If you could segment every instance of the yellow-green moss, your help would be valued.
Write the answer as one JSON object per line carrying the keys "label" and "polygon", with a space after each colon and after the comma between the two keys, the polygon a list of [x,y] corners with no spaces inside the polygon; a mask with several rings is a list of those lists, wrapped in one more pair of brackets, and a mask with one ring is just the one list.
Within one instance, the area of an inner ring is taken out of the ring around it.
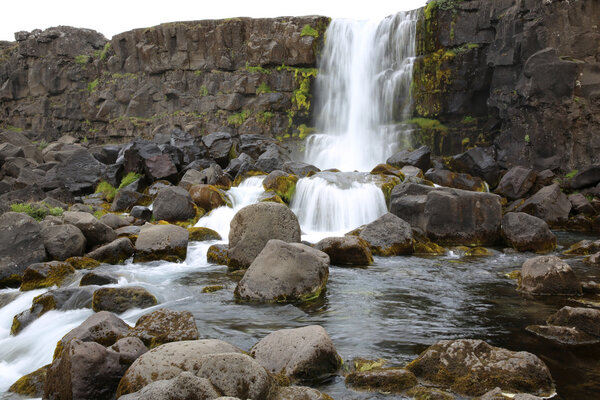
{"label": "yellow-green moss", "polygon": [[414,374],[407,370],[396,368],[378,368],[376,369],[360,372],[353,372],[346,376],[345,381],[347,385],[357,389],[371,391],[375,391],[383,393],[398,393],[404,391],[417,385],[417,379]]}
{"label": "yellow-green moss", "polygon": [[10,392],[29,397],[42,397],[44,390],[44,384],[46,380],[47,371],[50,365],[46,365],[22,377],[12,384],[8,390]]}
{"label": "yellow-green moss", "polygon": [[98,261],[88,257],[70,257],[64,261],[76,270],[87,269],[94,269],[102,264]]}
{"label": "yellow-green moss", "polygon": [[224,286],[220,285],[209,285],[211,286],[207,286],[202,289],[202,293],[211,293],[224,289]]}
{"label": "yellow-green moss", "polygon": [[222,239],[220,235],[215,231],[211,229],[204,227],[191,227],[187,229],[189,233],[189,241],[199,241],[218,240]]}
{"label": "yellow-green moss", "polygon": [[352,360],[352,364],[355,371],[361,372],[383,367],[386,363],[386,360],[382,359],[374,360],[370,360],[362,358],[356,358]]}
{"label": "yellow-green moss", "polygon": [[96,188],[95,193],[102,193],[104,199],[109,202],[112,202],[117,193],[117,189],[109,183],[105,181],[101,181]]}
{"label": "yellow-green moss", "polygon": [[45,276],[36,271],[26,270],[23,279],[20,289],[21,291],[25,291],[54,286],[60,286],[64,280],[75,272],[74,268],[70,264],[66,263],[55,264],[51,264],[50,267]]}
{"label": "yellow-green moss", "polygon": [[490,250],[483,247],[475,247],[470,249],[465,252],[465,256],[491,256],[494,254]]}
{"label": "yellow-green moss", "polygon": [[227,123],[232,126],[237,127],[241,126],[246,120],[250,115],[250,111],[248,110],[243,110],[239,113],[237,113],[230,115],[227,119]]}
{"label": "yellow-green moss", "polygon": [[315,39],[319,37],[319,32],[315,29],[310,26],[311,25],[305,24],[301,32],[301,37],[306,36],[311,36],[315,38]]}
{"label": "yellow-green moss", "polygon": [[227,249],[221,247],[217,245],[213,245],[208,248],[207,254],[207,261],[219,265],[227,265],[229,261]]}
{"label": "yellow-green moss", "polygon": [[296,184],[298,180],[298,176],[291,174],[283,176],[278,176],[273,179],[269,178],[269,182],[265,183],[263,180],[263,185],[264,189],[268,192],[272,192],[276,194],[284,201],[288,203],[290,202],[295,192]]}

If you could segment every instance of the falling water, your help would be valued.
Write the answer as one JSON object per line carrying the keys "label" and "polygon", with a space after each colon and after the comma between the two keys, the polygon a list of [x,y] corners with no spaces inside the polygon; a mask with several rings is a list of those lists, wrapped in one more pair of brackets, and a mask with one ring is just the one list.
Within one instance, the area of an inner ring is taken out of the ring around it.
{"label": "falling water", "polygon": [[320,61],[316,87],[317,133],[307,138],[305,160],[321,168],[336,168],[346,171],[358,170],[367,171],[394,153],[398,148],[403,131],[393,123],[407,118],[411,106],[410,91],[414,58],[417,12],[401,12],[379,21],[358,21],[343,19],[333,20],[326,33],[327,40]]}

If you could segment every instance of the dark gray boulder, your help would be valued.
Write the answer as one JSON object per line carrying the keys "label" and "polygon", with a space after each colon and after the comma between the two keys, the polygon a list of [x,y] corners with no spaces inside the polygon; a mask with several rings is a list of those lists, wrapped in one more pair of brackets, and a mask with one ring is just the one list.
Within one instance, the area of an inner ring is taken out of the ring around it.
{"label": "dark gray boulder", "polygon": [[158,303],[156,297],[142,287],[116,287],[112,288],[100,288],[93,292],[92,309],[97,312],[100,311],[106,311],[120,313],[132,308],[145,308],[153,306]]}
{"label": "dark gray boulder", "polygon": [[438,169],[430,169],[425,174],[426,179],[434,183],[443,186],[465,190],[476,191],[482,192],[487,190],[483,180],[478,177],[474,177],[465,173],[458,173],[446,170]]}
{"label": "dark gray boulder", "polygon": [[142,202],[147,201],[149,202],[151,199],[144,195],[128,187],[126,187],[119,190],[115,196],[112,203],[111,207],[111,211],[116,212],[122,212],[127,211],[131,209]]}
{"label": "dark gray boulder", "polygon": [[152,218],[152,209],[151,211],[148,207],[142,206],[135,206],[131,208],[130,215],[131,216],[137,219],[139,219],[147,222],[151,220]]}
{"label": "dark gray boulder", "polygon": [[373,261],[372,253],[368,242],[361,238],[356,236],[346,236],[342,237],[331,237],[323,239],[314,245],[313,247],[329,255],[331,264],[336,265],[349,265],[362,266],[371,265]]}
{"label": "dark gray boulder", "polygon": [[595,209],[585,196],[581,193],[574,193],[568,196],[569,201],[571,202],[572,208],[576,213],[580,214],[593,215],[597,214]]}
{"label": "dark gray boulder", "polygon": [[515,213],[511,212],[504,215],[502,219],[502,236],[507,244],[519,251],[532,251],[538,253],[547,253],[553,251],[556,247],[556,237],[550,230],[546,222],[541,219],[525,213]]}
{"label": "dark gray boulder", "polygon": [[130,223],[124,218],[118,215],[110,213],[107,213],[98,220],[111,228],[115,230],[122,227],[130,225]]}
{"label": "dark gray boulder", "polygon": [[116,239],[117,236],[113,229],[104,224],[91,214],[86,212],[78,212],[68,211],[63,213],[63,219],[66,224],[71,224],[77,227],[84,235],[87,241],[87,248],[89,249],[95,246],[110,242]]}
{"label": "dark gray boulder", "polygon": [[141,262],[159,260],[164,260],[174,262],[186,260],[187,254],[187,246],[189,238],[189,233],[187,229],[173,225],[156,225],[146,224],[141,229],[135,244],[135,249],[134,262]]}
{"label": "dark gray boulder", "polygon": [[511,200],[519,199],[525,197],[527,193],[531,190],[536,180],[537,176],[536,172],[531,169],[519,166],[515,166],[508,171],[502,178],[495,191],[498,194]]}
{"label": "dark gray boulder", "polygon": [[54,174],[59,180],[63,182],[66,188],[73,194],[88,194],[93,192],[101,178],[105,167],[91,155],[87,149],[79,149],[67,152],[61,160],[60,164],[55,167]]}
{"label": "dark gray boulder", "polygon": [[386,160],[386,163],[395,167],[400,168],[408,165],[416,167],[422,170],[422,171],[426,171],[430,168],[431,164],[430,158],[431,154],[430,148],[426,146],[423,146],[413,151],[403,150],[395,154]]}
{"label": "dark gray boulder", "polygon": [[305,177],[310,174],[320,172],[320,169],[313,165],[302,162],[294,161],[288,161],[283,164],[283,170],[286,172],[291,173],[300,177]]}
{"label": "dark gray boulder", "polygon": [[530,214],[542,219],[547,222],[550,227],[555,227],[565,223],[568,219],[572,207],[571,203],[565,194],[561,190],[559,184],[552,184],[541,189],[517,208],[517,211]]}
{"label": "dark gray boulder", "polygon": [[387,213],[367,225],[361,230],[359,237],[366,241],[369,245],[374,254],[382,256],[393,256],[413,253],[413,238],[411,225],[395,215],[390,213]]}
{"label": "dark gray boulder", "polygon": [[[81,278],[80,282],[80,286],[88,286],[93,285],[100,286],[114,284],[118,283],[118,279],[110,275],[93,272],[88,272]],[[91,307],[91,302],[90,305]]]}
{"label": "dark gray boulder", "polygon": [[591,165],[580,171],[571,179],[570,184],[571,188],[576,190],[584,188],[590,186],[594,186],[600,182],[600,165]]}
{"label": "dark gray boulder", "polygon": [[122,264],[135,253],[135,249],[130,239],[123,237],[124,238],[119,238],[98,248],[87,254],[87,256],[102,263],[113,264]]}
{"label": "dark gray boulder", "polygon": [[189,192],[182,188],[178,187],[167,187],[160,190],[153,203],[153,215],[156,220],[163,220],[171,222],[180,221],[185,221],[195,217],[196,213],[192,199]]}
{"label": "dark gray boulder", "polygon": [[574,307],[565,306],[548,318],[547,322],[549,325],[574,327],[587,334],[600,338],[600,310],[592,308]]}
{"label": "dark gray boulder", "polygon": [[42,228],[41,233],[48,256],[54,260],[64,261],[68,258],[76,256],[82,256],[85,252],[87,241],[80,229],[73,225],[69,224],[63,224],[61,225],[49,225]]}
{"label": "dark gray boulder", "polygon": [[474,176],[477,176],[485,180],[492,188],[496,186],[500,179],[500,168],[489,148],[474,147],[461,154],[452,157],[451,162],[452,169],[458,172],[467,173]]}
{"label": "dark gray boulder", "polygon": [[202,141],[208,150],[209,157],[212,159],[223,168],[227,167],[232,153],[232,148],[234,144],[232,137],[229,133],[221,132],[216,132],[202,137]]}

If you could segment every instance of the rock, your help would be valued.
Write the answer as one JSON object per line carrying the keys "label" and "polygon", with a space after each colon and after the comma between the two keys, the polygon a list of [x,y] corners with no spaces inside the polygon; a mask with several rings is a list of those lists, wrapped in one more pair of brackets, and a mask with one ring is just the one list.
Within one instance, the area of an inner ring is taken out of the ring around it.
{"label": "rock", "polygon": [[67,224],[62,225],[46,226],[41,230],[42,236],[47,253],[50,258],[56,260],[63,261],[70,257],[81,256],[85,253],[86,244],[87,242],[85,237],[79,229],[73,225]]}
{"label": "rock", "polygon": [[186,340],[198,340],[199,334],[194,317],[189,311],[175,311],[164,308],[142,316],[137,321],[135,327],[129,331],[128,336],[132,337],[136,337],[142,340],[147,347],[153,348],[165,343]]}
{"label": "rock", "polygon": [[145,386],[139,391],[120,397],[121,400],[163,400],[184,399],[195,400],[214,399],[219,398],[219,395],[208,379],[198,377],[189,372],[183,372],[172,379],[155,381]]}
{"label": "rock", "polygon": [[594,208],[583,194],[579,193],[575,193],[568,196],[568,198],[571,203],[572,207],[576,213],[589,215],[593,215],[598,214]]}
{"label": "rock", "polygon": [[291,161],[288,153],[280,146],[274,143],[267,145],[266,149],[257,159],[255,166],[258,170],[263,171],[269,173],[275,170],[282,170],[285,163]]}
{"label": "rock", "polygon": [[289,203],[291,200],[295,191],[297,180],[298,182],[298,177],[294,175],[286,173],[284,171],[276,170],[270,173],[263,181],[263,187],[266,192],[273,192],[282,198],[285,202]]}
{"label": "rock", "polygon": [[332,237],[323,239],[313,246],[315,248],[326,253],[330,258],[331,265],[355,265],[362,266],[371,265],[373,262],[373,257],[368,242],[361,238],[356,236],[345,236],[343,237]]}
{"label": "rock", "polygon": [[87,241],[87,248],[90,249],[96,246],[111,242],[118,238],[113,229],[102,223],[91,214],[84,212],[76,212],[68,211],[63,213],[63,219],[65,223],[75,225],[84,235]]}
{"label": "rock", "polygon": [[103,173],[103,165],[92,156],[87,149],[81,148],[75,150],[66,152],[58,165],[54,169],[55,176],[63,182],[65,187],[72,193],[76,195],[87,194],[92,193],[95,189]]}
{"label": "rock", "polygon": [[312,165],[306,163],[294,161],[289,161],[284,163],[283,170],[287,172],[295,175],[299,177],[307,177],[313,173],[320,172],[320,169]]}
{"label": "rock", "polygon": [[80,286],[96,285],[99,286],[115,284],[119,281],[114,277],[109,275],[101,274],[93,272],[89,272],[82,277],[80,281]]}
{"label": "rock", "polygon": [[77,270],[88,269],[93,269],[98,267],[101,263],[95,260],[88,257],[71,257],[67,259],[64,261]]}
{"label": "rock", "polygon": [[0,146],[0,163],[2,165],[7,158],[22,157],[24,158],[25,156],[22,148],[14,145],[10,143],[2,143]]}
{"label": "rock", "polygon": [[477,176],[483,179],[492,187],[496,187],[500,179],[500,167],[492,155],[485,149],[481,147],[474,147],[461,154],[452,157],[450,162],[452,169],[458,172],[467,173],[474,176]]}
{"label": "rock", "polygon": [[300,242],[301,236],[300,228],[297,217],[290,209],[283,205],[269,202],[247,206],[238,211],[230,223],[229,244],[228,254],[229,260],[228,266],[233,269],[239,269],[248,268],[270,239],[278,239],[287,242]]}
{"label": "rock", "polygon": [[41,233],[40,225],[32,218],[25,214],[12,212],[8,212],[0,215],[0,287],[12,286],[16,286],[20,285],[23,273],[28,266],[34,263],[43,262],[46,258],[46,252],[43,239]]}
{"label": "rock", "polygon": [[185,341],[166,343],[147,352],[134,361],[121,380],[117,392],[117,397],[134,392],[155,381],[173,379],[185,371],[192,372],[199,376],[197,372],[205,356],[213,354],[229,353],[242,353],[239,349],[223,341],[214,339]]}
{"label": "rock", "polygon": [[423,171],[419,168],[408,165],[407,165],[403,167],[402,167],[399,172],[408,179],[423,179],[424,177]]}
{"label": "rock", "polygon": [[234,294],[236,298],[244,300],[286,302],[305,301],[318,297],[326,285],[329,273],[329,256],[320,251],[299,243],[288,243],[278,239],[271,239],[254,260],[241,280],[236,287]]}
{"label": "rock", "polygon": [[114,288],[101,288],[94,291],[92,302],[92,309],[97,312],[102,311],[108,311],[118,313],[122,313],[127,310],[133,308],[146,308],[156,305],[158,302],[155,296],[142,287],[116,287]]}
{"label": "rock", "polygon": [[[147,351],[139,339],[128,338],[121,340],[109,349],[95,342],[86,342],[76,339],[70,341],[59,359],[55,359],[48,370],[44,393],[44,398],[56,399],[112,399],[121,378],[133,360],[132,352],[138,356]],[[120,351],[123,348],[128,350],[124,358]]]}
{"label": "rock", "polygon": [[597,252],[585,258],[584,261],[589,264],[596,266],[600,266],[600,252]]}
{"label": "rock", "polygon": [[126,187],[119,190],[116,195],[112,203],[110,211],[115,212],[123,212],[134,209],[136,205],[143,203],[148,203],[152,200],[150,198],[132,189]]}
{"label": "rock", "polygon": [[452,394],[446,391],[430,387],[422,386],[416,386],[406,391],[406,395],[414,398],[420,400],[456,400],[456,397]]}
{"label": "rock", "polygon": [[395,167],[400,168],[408,165],[416,167],[424,171],[429,170],[431,163],[430,158],[431,154],[431,150],[427,146],[423,146],[411,152],[403,150],[395,154],[387,159],[386,163]]}
{"label": "rock", "polygon": [[549,325],[574,327],[587,334],[600,339],[600,310],[591,308],[573,307],[565,306],[548,318],[547,322]]}
{"label": "rock", "polygon": [[397,368],[389,368],[383,369],[379,368],[366,371],[354,371],[347,375],[345,379],[346,384],[354,389],[358,389],[388,393],[400,393],[417,385],[417,379],[413,373],[405,369]]}
{"label": "rock", "polygon": [[142,227],[135,245],[135,249],[134,262],[143,262],[157,260],[164,260],[172,262],[183,261],[187,258],[187,247],[189,235],[187,229],[172,225],[153,225],[147,224]]}
{"label": "rock", "polygon": [[196,213],[192,199],[190,195],[185,189],[177,187],[168,187],[161,190],[156,197],[153,204],[153,215],[156,220],[163,220],[171,222],[180,221],[186,221],[195,217]]}
{"label": "rock", "polygon": [[[272,396],[274,400],[330,400],[331,397],[312,388],[303,386],[297,386],[280,386],[275,388],[275,392]],[[233,398],[226,398],[222,397],[221,400],[233,400]]]}
{"label": "rock", "polygon": [[528,251],[532,251],[538,253],[547,253],[553,251],[556,247],[556,237],[550,230],[546,222],[541,219],[525,213],[516,213],[512,212],[504,215],[502,219],[502,236],[508,245],[521,252]]}
{"label": "rock", "polygon": [[368,243],[374,254],[384,256],[393,256],[413,253],[413,238],[411,226],[405,221],[393,214],[387,213],[364,227],[359,236]]}
{"label": "rock", "polygon": [[208,212],[216,208],[224,206],[231,206],[231,202],[227,198],[226,194],[221,190],[211,185],[200,184],[191,186],[189,190],[189,194],[194,203],[199,207]]}
{"label": "rock", "polygon": [[152,210],[146,207],[142,206],[135,206],[131,208],[130,215],[131,216],[137,219],[139,219],[148,222],[152,219]]}
{"label": "rock", "polygon": [[119,238],[107,244],[106,244],[87,254],[87,257],[94,259],[102,263],[113,264],[121,264],[134,255],[135,249],[131,242],[131,240],[127,238]]}
{"label": "rock", "polygon": [[587,167],[583,169],[579,172],[571,179],[570,184],[571,188],[575,190],[590,186],[594,186],[600,182],[600,165],[595,164]]}
{"label": "rock", "polygon": [[51,262],[32,264],[24,271],[20,289],[24,291],[50,287],[54,285],[59,286],[73,275],[75,271],[73,267],[68,263],[57,261],[51,261]]}
{"label": "rock", "polygon": [[217,164],[212,163],[209,167],[202,170],[199,174],[199,180],[198,184],[205,184],[212,185],[220,189],[228,190],[232,184],[230,177],[226,174],[224,172],[221,167]]}
{"label": "rock", "polygon": [[574,327],[562,326],[529,325],[525,329],[529,332],[537,336],[554,342],[563,345],[592,345],[600,343],[600,338],[588,334]]}
{"label": "rock", "polygon": [[550,227],[559,226],[567,222],[571,208],[571,204],[566,195],[562,193],[558,184],[554,184],[541,189],[517,208],[517,211],[530,214],[542,219],[547,222]]}
{"label": "rock", "polygon": [[425,173],[425,178],[436,184],[447,187],[473,191],[484,192],[487,190],[485,183],[481,178],[472,176],[465,173],[459,173],[438,169],[430,169]]}
{"label": "rock", "polygon": [[207,262],[213,263],[219,265],[228,265],[229,261],[228,255],[228,245],[224,244],[215,244],[210,246],[207,252]]}
{"label": "rock", "polygon": [[152,156],[148,157],[145,161],[146,173],[149,178],[153,180],[159,180],[163,179],[171,181],[175,181],[177,179],[177,175],[178,171],[176,166],[169,154],[159,154]]}
{"label": "rock", "polygon": [[125,336],[130,328],[127,324],[112,313],[104,311],[100,311],[88,317],[85,321],[62,337],[57,344],[54,355],[54,360],[60,357],[65,347],[71,340],[76,339],[86,342],[97,342],[105,347],[113,345],[120,338]]}
{"label": "rock", "polygon": [[481,395],[497,387],[509,393],[527,393],[544,396],[553,394],[554,388],[550,372],[544,363],[533,354],[525,352],[515,352],[492,346],[480,340],[461,339],[457,340],[441,340],[420,354],[418,358],[408,364],[406,368],[415,374],[417,378],[467,396],[476,396]]}
{"label": "rock", "polygon": [[108,226],[114,230],[118,229],[122,227],[130,225],[128,221],[121,217],[115,214],[109,213],[104,215],[98,220]]}
{"label": "rock", "polygon": [[199,171],[194,169],[188,169],[183,176],[179,182],[179,186],[187,190],[189,190],[191,186],[204,183],[203,180],[206,176]]}
{"label": "rock", "polygon": [[27,397],[36,397],[41,398],[44,393],[44,387],[46,379],[47,371],[50,365],[46,365],[22,377],[13,384],[12,384],[8,390],[9,392],[18,394]]}
{"label": "rock", "polygon": [[173,183],[172,185],[169,181],[163,180],[158,180],[153,183],[148,187],[144,190],[144,194],[145,194],[154,199],[162,189],[166,188],[173,187]]}
{"label": "rock", "polygon": [[545,398],[527,394],[520,393],[514,394],[505,393],[498,387],[493,390],[487,392],[481,396],[476,398],[475,400],[506,400],[510,399],[515,400],[542,400]]}
{"label": "rock", "polygon": [[321,326],[313,325],[300,328],[279,330],[271,333],[254,345],[250,351],[250,355],[269,372],[283,375],[294,380],[316,380],[336,374],[342,363],[334,345],[326,331]]}
{"label": "rock", "polygon": [[579,282],[570,266],[559,258],[555,256],[538,256],[527,260],[523,263],[521,273],[521,280],[519,286],[519,290],[527,293],[538,295],[575,295],[581,293],[581,287]]}
{"label": "rock", "polygon": [[235,157],[231,157],[233,145],[234,144],[231,136],[229,133],[217,132],[202,137],[202,141],[208,150],[210,158],[212,159],[224,169],[228,164],[230,159]]}
{"label": "rock", "polygon": [[564,253],[566,255],[588,255],[593,254],[600,251],[600,240],[594,240],[596,241],[588,240],[583,240],[570,246]]}
{"label": "rock", "polygon": [[502,178],[495,191],[498,194],[511,200],[519,199],[525,197],[532,188],[536,180],[537,176],[536,172],[531,169],[519,166],[515,166],[508,171]]}
{"label": "rock", "polygon": [[222,238],[217,232],[209,228],[203,227],[192,227],[187,229],[189,233],[189,241],[202,241],[221,240]]}

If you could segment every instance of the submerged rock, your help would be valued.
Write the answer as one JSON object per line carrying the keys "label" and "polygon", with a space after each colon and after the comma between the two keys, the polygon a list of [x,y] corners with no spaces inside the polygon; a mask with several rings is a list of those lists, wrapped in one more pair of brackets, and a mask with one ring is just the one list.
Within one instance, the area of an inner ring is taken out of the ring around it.
{"label": "submerged rock", "polygon": [[320,251],[299,243],[289,243],[276,239],[271,239],[250,266],[242,279],[236,287],[234,294],[237,299],[257,301],[291,302],[304,301],[318,297],[326,285],[329,273],[329,256]]}
{"label": "submerged rock", "polygon": [[547,396],[553,394],[554,388],[552,378],[546,365],[535,355],[525,352],[515,352],[492,346],[480,340],[461,339],[457,340],[441,340],[420,354],[418,358],[408,364],[406,368],[415,374],[418,378],[466,396],[476,396],[481,395],[497,387],[509,393],[528,393],[536,395]]}
{"label": "submerged rock", "polygon": [[327,254],[330,258],[331,264],[338,265],[365,266],[373,264],[373,257],[368,243],[362,238],[355,236],[344,236],[342,237],[331,237],[323,239],[314,245],[313,247]]}
{"label": "submerged rock", "polygon": [[345,379],[346,385],[356,389],[372,391],[376,391],[384,393],[400,393],[417,385],[417,379],[413,373],[405,369],[397,368],[377,368],[366,371],[356,371],[347,375]]}
{"label": "submerged rock", "polygon": [[600,337],[590,335],[574,327],[562,326],[534,325],[526,326],[527,331],[535,335],[559,344],[566,345],[591,345],[600,343]]}
{"label": "submerged rock", "polygon": [[594,240],[596,241],[588,240],[584,240],[574,244],[567,249],[564,253],[566,255],[588,255],[596,253],[600,251],[600,240]]}
{"label": "submerged rock", "polygon": [[591,308],[573,307],[565,306],[555,313],[555,314],[548,318],[547,322],[549,325],[574,327],[590,335],[600,338],[600,310]]}
{"label": "submerged rock", "polygon": [[268,371],[274,374],[281,374],[293,380],[310,380],[321,379],[335,373],[341,366],[341,359],[336,350],[335,346],[326,331],[321,326],[314,325],[295,329],[285,329],[273,332],[268,335],[251,348],[250,354]]}
{"label": "submerged rock", "polygon": [[519,290],[528,293],[536,295],[572,295],[581,293],[581,286],[572,269],[566,262],[555,256],[539,256],[527,260],[523,263],[521,273],[521,279],[519,285]]}
{"label": "submerged rock", "polygon": [[412,229],[409,223],[390,213],[388,213],[366,225],[359,235],[359,237],[367,242],[374,254],[382,256],[393,256],[413,253],[413,240]]}
{"label": "submerged rock", "polygon": [[108,311],[117,313],[121,313],[132,308],[146,308],[158,304],[156,297],[142,287],[117,287],[113,288],[101,288],[96,290],[93,295],[92,304],[93,311]]}
{"label": "submerged rock", "polygon": [[532,251],[538,253],[547,253],[556,249],[556,237],[550,230],[546,222],[541,219],[525,213],[511,213],[504,214],[502,221],[502,235],[508,245],[521,252],[528,251]]}
{"label": "submerged rock", "polygon": [[186,340],[198,340],[199,334],[194,317],[189,311],[175,311],[163,308],[140,317],[136,323],[135,327],[129,331],[128,336],[136,337],[142,340],[147,347],[153,348],[165,343]]}

